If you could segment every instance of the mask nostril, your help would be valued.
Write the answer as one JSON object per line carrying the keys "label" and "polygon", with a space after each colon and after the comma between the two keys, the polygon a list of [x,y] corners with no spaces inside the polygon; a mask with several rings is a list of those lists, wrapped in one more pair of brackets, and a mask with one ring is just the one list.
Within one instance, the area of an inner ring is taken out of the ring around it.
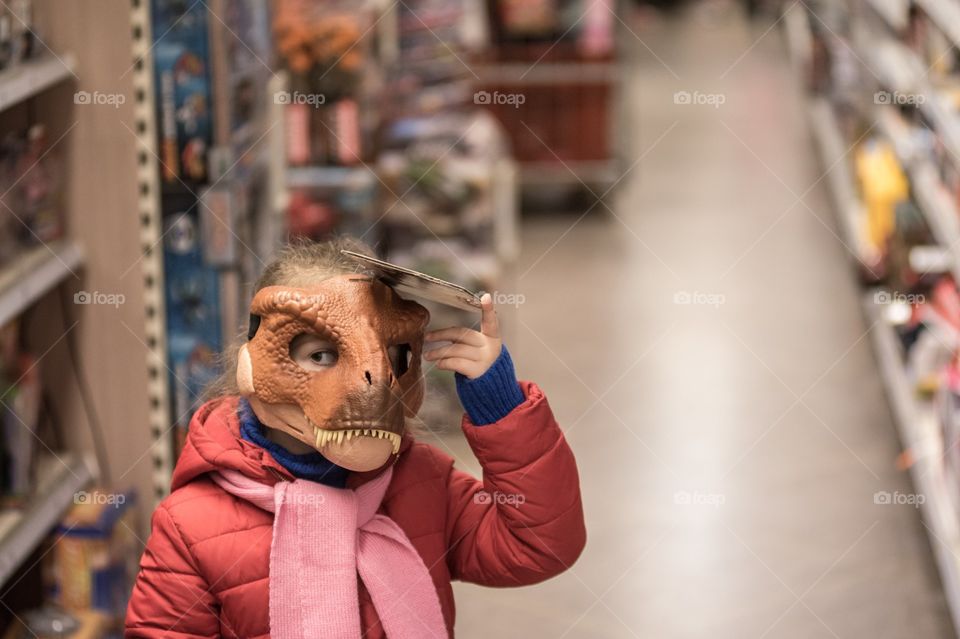
{"label": "mask nostril", "polygon": [[372,377],[369,371],[365,371],[365,377],[368,384],[368,385],[372,385]]}

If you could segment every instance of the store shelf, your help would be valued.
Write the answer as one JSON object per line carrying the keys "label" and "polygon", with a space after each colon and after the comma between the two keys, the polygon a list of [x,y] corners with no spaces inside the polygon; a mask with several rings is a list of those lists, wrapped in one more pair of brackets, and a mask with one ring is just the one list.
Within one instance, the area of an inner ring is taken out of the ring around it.
{"label": "store shelf", "polygon": [[20,64],[6,71],[0,73],[0,110],[4,110],[36,95],[53,86],[74,76],[75,60],[69,53],[58,57],[53,56]]}
{"label": "store shelf", "polygon": [[783,16],[784,29],[791,61],[795,66],[800,76],[805,77],[808,71],[807,66],[811,61],[812,42],[813,38],[810,27],[809,16],[803,5],[796,4],[786,9]]}
{"label": "store shelf", "polygon": [[81,458],[70,455],[62,455],[59,459],[52,457],[42,458],[36,475],[41,479],[36,494],[28,500],[28,506],[21,511],[12,513],[17,520],[9,526],[9,531],[0,538],[0,584],[5,583],[19,566],[44,539],[70,505],[74,503],[75,494],[91,482],[93,477],[89,467]]}
{"label": "store shelf", "polygon": [[914,491],[925,497],[921,512],[927,527],[931,547],[938,566],[945,595],[955,627],[960,628],[960,537],[957,526],[958,514],[953,507],[937,466],[941,458],[940,454],[932,454],[930,442],[937,437],[936,417],[931,406],[917,400],[903,363],[900,345],[892,324],[884,317],[884,309],[890,307],[876,303],[876,291],[866,293],[863,302],[864,311],[872,328],[870,332],[883,379],[903,448],[914,452],[916,459],[910,470]]}
{"label": "store shelf", "polygon": [[545,63],[537,64],[521,63],[475,64],[470,67],[478,77],[480,84],[510,85],[519,84],[528,85],[545,84],[549,85],[562,84],[566,85],[587,84],[606,84],[618,81],[620,72],[618,65],[611,62],[583,62]]}
{"label": "store shelf", "polygon": [[376,182],[376,176],[368,167],[312,166],[304,167],[291,167],[287,169],[287,186],[293,188],[338,188],[342,187],[361,188],[371,186]]}
{"label": "store shelf", "polygon": [[937,170],[932,161],[919,155],[910,139],[909,131],[892,108],[882,107],[876,110],[876,120],[879,131],[891,142],[899,161],[908,175],[913,195],[922,212],[935,239],[940,246],[950,249],[953,256],[952,274],[960,282],[960,252],[956,251],[960,244],[960,214],[953,200],[943,186]]}
{"label": "store shelf", "polygon": [[960,157],[960,115],[953,108],[949,99],[933,87],[926,76],[928,72],[916,54],[904,45],[892,39],[885,39],[861,53],[870,58],[872,71],[877,74],[882,84],[889,90],[914,97],[918,102],[918,106],[954,157]]}
{"label": "store shelf", "polygon": [[0,325],[17,316],[46,293],[55,287],[82,264],[82,253],[78,246],[68,241],[58,241],[50,244],[36,247],[14,260],[11,264],[0,268]]}
{"label": "store shelf", "polygon": [[591,186],[598,185],[612,186],[619,178],[618,171],[619,165],[616,160],[594,161],[537,162],[527,162],[519,163],[520,180],[524,186],[553,185],[575,185],[583,183]]}
{"label": "store shelf", "polygon": [[816,140],[826,181],[832,196],[839,221],[840,230],[844,243],[852,250],[859,261],[869,264],[867,248],[863,244],[860,228],[863,217],[862,207],[848,159],[849,149],[842,136],[832,108],[825,98],[814,98],[809,105],[809,118],[812,131]]}
{"label": "store shelf", "polygon": [[899,31],[905,29],[908,22],[909,0],[868,0],[869,5],[887,24],[892,29]]}
{"label": "store shelf", "polygon": [[954,252],[954,264],[953,269],[954,277],[960,276],[960,258],[956,254],[956,250],[960,243],[960,217],[952,200],[943,187],[935,167],[930,162],[922,162],[909,171],[912,191],[938,243]]}
{"label": "store shelf", "polygon": [[895,108],[885,106],[877,108],[865,115],[873,115],[877,129],[891,144],[901,165],[908,168],[916,164],[920,159],[911,136],[911,131],[909,127],[898,114]]}
{"label": "store shelf", "polygon": [[960,4],[957,4],[955,0],[913,0],[937,25],[952,41],[954,45],[960,47]]}
{"label": "store shelf", "polygon": [[930,86],[924,80],[924,68],[918,57],[903,44],[891,38],[882,38],[875,42],[868,50],[864,51],[869,57],[871,71],[876,74],[881,83],[889,89],[903,93],[915,93],[922,89],[930,90]]}

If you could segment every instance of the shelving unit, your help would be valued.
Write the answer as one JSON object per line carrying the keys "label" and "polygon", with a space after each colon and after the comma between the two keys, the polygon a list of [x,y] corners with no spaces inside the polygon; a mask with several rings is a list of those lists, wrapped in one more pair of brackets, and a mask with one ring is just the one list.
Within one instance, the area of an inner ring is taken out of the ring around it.
{"label": "shelving unit", "polygon": [[[518,167],[518,181],[524,189],[554,185],[579,186],[583,184],[600,192],[615,184],[625,169],[623,158],[624,125],[617,106],[622,89],[623,71],[615,58],[604,60],[571,60],[554,61],[544,53],[542,61],[528,51],[534,60],[483,60],[470,64],[476,76],[474,84],[477,90],[491,94],[514,93],[525,95],[527,102],[517,106],[486,105],[506,129]],[[597,91],[589,110],[571,109],[577,102],[566,99],[574,92],[584,94]],[[582,134],[596,139],[600,146],[583,148],[582,140],[569,137],[566,131],[571,126]]]}
{"label": "shelving unit", "polygon": [[914,490],[925,497],[921,512],[929,534],[931,547],[938,566],[945,594],[955,627],[960,629],[960,539],[955,512],[936,467],[939,456],[933,451],[929,441],[936,437],[937,423],[932,407],[927,403],[918,401],[906,373],[900,346],[892,324],[883,315],[884,306],[875,303],[876,290],[866,293],[863,299],[864,312],[873,328],[870,332],[876,355],[903,448],[913,451],[918,456],[910,469]]}
{"label": "shelving unit", "polygon": [[68,277],[82,264],[83,258],[80,248],[70,240],[63,240],[50,244],[36,247],[16,259],[9,265],[0,269],[0,325],[17,316]]}
{"label": "shelving unit", "polygon": [[[62,515],[74,502],[76,493],[93,480],[92,465],[86,463],[80,455],[62,453],[40,457],[36,469],[37,483],[33,494],[27,497],[23,509],[3,509],[0,536],[0,584],[5,583],[46,537]],[[0,325],[6,324],[34,305],[76,273],[83,263],[83,253],[79,245],[72,240],[62,239],[29,248],[0,268]],[[70,54],[49,54],[45,57],[24,62],[0,73],[0,111],[5,111],[65,82],[77,78],[75,57]]]}
{"label": "shelving unit", "polygon": [[0,111],[7,109],[56,85],[75,76],[76,60],[72,54],[58,55],[23,63],[0,73]]}
{"label": "shelving unit", "polygon": [[[866,0],[867,14],[858,11],[854,3],[848,3],[850,21],[844,29],[828,29],[827,42],[850,41],[861,65],[859,82],[848,67],[838,94],[827,90],[824,97],[814,98],[810,111],[812,129],[819,143],[827,174],[841,228],[847,233],[856,229],[864,214],[847,161],[833,166],[853,140],[845,139],[838,128],[834,108],[826,96],[837,96],[846,108],[857,110],[857,118],[871,136],[881,135],[889,143],[909,181],[910,193],[930,229],[931,241],[951,252],[950,270],[954,278],[960,282],[960,208],[948,192],[926,138],[900,115],[898,104],[909,104],[918,108],[924,122],[949,154],[960,159],[960,119],[943,91],[928,75],[929,71],[918,54],[897,37],[907,31],[910,5],[906,0]],[[862,306],[892,413],[903,449],[911,454],[910,474],[914,492],[924,498],[921,509],[954,627],[960,631],[960,511],[950,491],[945,470],[941,427],[934,403],[919,396],[908,373],[907,358],[895,327],[908,309],[880,302],[877,289],[864,292]],[[960,44],[960,3],[929,0],[915,0],[914,4],[926,12],[956,44]],[[807,56],[797,62],[810,64],[817,51],[804,41],[809,30],[805,16],[789,16],[788,29],[793,50]],[[899,95],[885,102],[877,99],[879,90]]]}
{"label": "shelving unit", "polygon": [[[144,336],[149,347],[145,358],[147,377],[148,410],[145,417],[149,425],[150,445],[150,493],[157,502],[165,495],[174,463],[168,430],[171,424],[169,379],[167,373],[163,255],[161,250],[145,250],[139,261],[142,286]],[[159,157],[152,62],[152,29],[149,3],[132,1],[128,18],[131,31],[139,36],[131,39],[129,44],[131,56],[135,62],[130,75],[139,97],[134,104],[133,114],[136,119],[138,161],[136,175],[132,177],[137,188],[137,205],[140,217],[139,238],[141,247],[160,247],[162,240],[162,230],[160,198],[160,182],[156,165]]]}
{"label": "shelving unit", "polygon": [[286,178],[287,186],[294,188],[327,188],[372,186],[378,179],[371,169],[363,166],[351,167],[329,166],[304,166],[302,167],[291,167],[286,170]]}
{"label": "shelving unit", "polygon": [[913,0],[913,2],[926,12],[940,27],[956,46],[960,46],[960,5],[951,0]]}
{"label": "shelving unit", "polygon": [[869,0],[869,6],[893,29],[899,31],[907,26],[907,21],[909,5],[909,0]]}
{"label": "shelving unit", "polygon": [[927,71],[916,54],[903,45],[888,38],[869,46],[863,44],[859,47],[861,56],[870,62],[871,69],[878,75],[882,84],[893,92],[919,97],[918,107],[930,121],[954,157],[960,157],[960,116],[953,112],[946,97],[930,83],[927,77]]}
{"label": "shelving unit", "polygon": [[[908,174],[912,192],[938,244],[945,247],[960,247],[960,212],[943,188],[936,169],[930,161],[918,157],[908,138],[909,133],[894,111],[888,107],[881,107],[876,110],[877,129],[890,141],[900,162]],[[955,278],[960,282],[960,252],[953,251],[954,263],[952,270]]]}
{"label": "shelving unit", "polygon": [[867,262],[867,250],[863,245],[859,228],[863,217],[862,206],[857,194],[852,172],[846,159],[847,147],[843,140],[832,107],[824,98],[813,98],[808,107],[808,115],[812,131],[817,144],[826,178],[838,216],[841,234],[844,242],[853,252],[856,259],[860,262]]}
{"label": "shelving unit", "polygon": [[25,559],[31,554],[62,515],[74,502],[76,494],[90,483],[94,477],[90,467],[81,457],[74,455],[62,455],[58,458],[50,456],[41,459],[37,471],[39,481],[35,494],[29,498],[27,507],[19,511],[13,511],[13,523],[9,525],[7,532],[0,537],[0,584],[5,583]]}

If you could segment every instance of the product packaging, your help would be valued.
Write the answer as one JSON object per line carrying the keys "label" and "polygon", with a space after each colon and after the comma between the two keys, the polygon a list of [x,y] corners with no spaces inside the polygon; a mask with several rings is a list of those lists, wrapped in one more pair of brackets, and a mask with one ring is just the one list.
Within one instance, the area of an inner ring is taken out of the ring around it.
{"label": "product packaging", "polygon": [[114,624],[122,621],[137,568],[136,561],[138,544],[134,533],[135,495],[134,491],[120,492],[108,492],[92,489],[77,494],[74,504],[54,532],[55,541],[49,554],[52,563],[47,567],[53,578],[52,599],[68,611],[75,612],[93,610],[105,614]]}

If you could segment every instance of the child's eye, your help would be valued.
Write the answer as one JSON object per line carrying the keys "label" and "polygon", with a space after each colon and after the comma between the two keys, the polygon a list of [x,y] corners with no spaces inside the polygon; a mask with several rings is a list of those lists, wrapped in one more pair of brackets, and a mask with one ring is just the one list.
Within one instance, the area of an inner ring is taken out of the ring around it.
{"label": "child's eye", "polygon": [[311,361],[319,365],[328,366],[334,364],[338,358],[334,351],[326,350],[319,350],[310,354]]}
{"label": "child's eye", "polygon": [[300,334],[290,342],[290,356],[297,365],[306,370],[313,371],[324,369],[337,364],[338,354],[334,345],[320,337],[312,334]]}

